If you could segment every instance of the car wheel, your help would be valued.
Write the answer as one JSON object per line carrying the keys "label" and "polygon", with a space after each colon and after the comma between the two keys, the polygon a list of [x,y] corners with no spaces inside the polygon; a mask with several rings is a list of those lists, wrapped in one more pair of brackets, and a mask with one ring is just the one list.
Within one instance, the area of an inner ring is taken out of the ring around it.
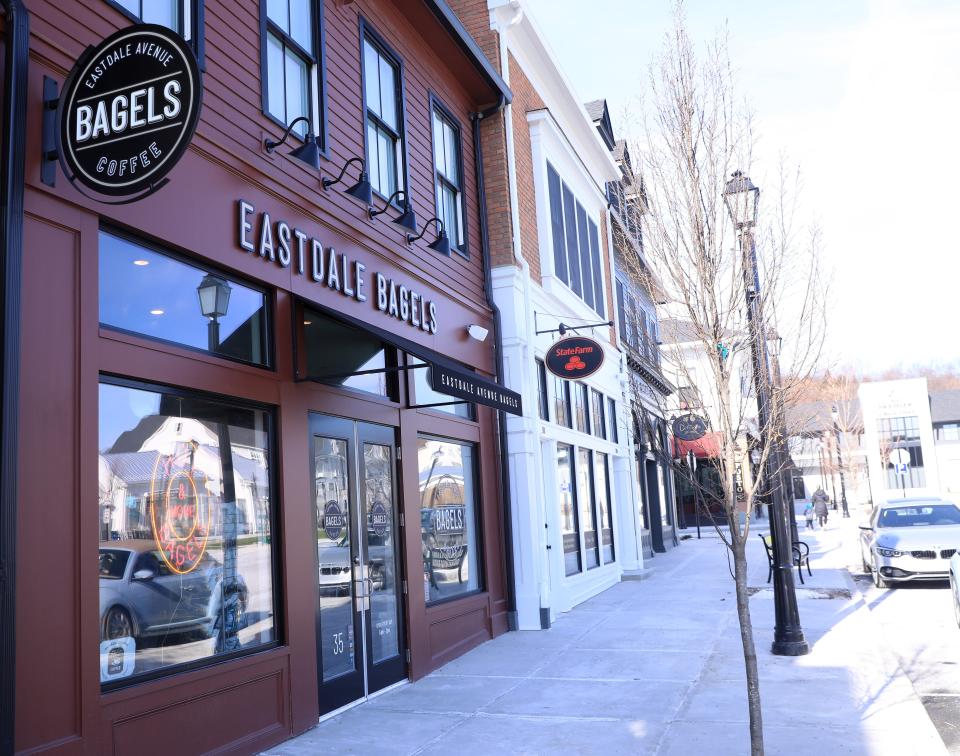
{"label": "car wheel", "polygon": [[960,626],[960,597],[958,597],[957,588],[953,577],[951,574],[950,582],[951,594],[955,618],[959,628]]}
{"label": "car wheel", "polygon": [[105,640],[110,640],[134,636],[133,624],[129,613],[121,607],[114,606],[110,609],[105,617],[103,631]]}
{"label": "car wheel", "polygon": [[883,588],[888,587],[889,584],[881,577],[880,572],[879,566],[874,559],[873,570],[873,581],[876,588]]}

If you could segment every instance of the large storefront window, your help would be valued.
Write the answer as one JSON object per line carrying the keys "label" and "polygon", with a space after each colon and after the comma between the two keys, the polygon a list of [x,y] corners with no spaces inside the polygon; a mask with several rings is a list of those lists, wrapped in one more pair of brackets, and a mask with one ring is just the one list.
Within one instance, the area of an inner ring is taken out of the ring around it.
{"label": "large storefront window", "polygon": [[261,646],[277,640],[272,541],[271,416],[267,411],[222,403],[190,395],[103,381],[99,393],[99,572],[100,682],[110,683]]}
{"label": "large storefront window", "polygon": [[479,542],[477,531],[474,447],[468,444],[424,438],[419,438],[418,444],[419,483],[424,583],[427,604],[465,594],[480,589],[478,560]]}
{"label": "large storefront window", "polygon": [[105,326],[209,352],[215,355],[264,366],[269,365],[267,303],[266,293],[102,230],[99,241],[99,320]]}
{"label": "large storefront window", "polygon": [[594,457],[595,461],[596,493],[597,507],[599,511],[600,521],[602,553],[603,563],[608,563],[613,561],[615,557],[610,511],[610,483],[607,453],[595,452]]}
{"label": "large storefront window", "polygon": [[[395,374],[388,369],[396,366],[396,350],[384,344],[380,339],[364,330],[333,320],[310,308],[304,308],[302,312],[303,340],[307,376],[318,381],[394,399],[397,394]],[[329,347],[335,343],[335,350]]]}
{"label": "large storefront window", "polygon": [[577,466],[578,500],[582,525],[584,533],[584,541],[586,556],[586,565],[588,569],[600,566],[597,533],[597,522],[592,475],[591,450],[580,448],[578,452]]}
{"label": "large storefront window", "polygon": [[557,470],[559,486],[559,497],[565,571],[566,576],[582,572],[580,552],[578,515],[576,506],[573,482],[573,447],[565,444],[557,444]]}
{"label": "large storefront window", "polygon": [[883,418],[878,421],[879,440],[881,455],[885,463],[886,477],[886,489],[901,489],[901,475],[897,473],[895,465],[890,461],[890,452],[894,449],[904,449],[910,456],[904,487],[924,487],[926,482],[919,428],[919,421],[917,415],[907,417]]}
{"label": "large storefront window", "polygon": [[[437,411],[455,415],[467,419],[475,419],[473,403],[458,400],[456,397],[434,390],[430,385],[428,372],[430,367],[420,367],[406,371],[413,376],[414,397],[416,405]],[[408,365],[425,365],[426,363],[418,358],[408,355]]]}

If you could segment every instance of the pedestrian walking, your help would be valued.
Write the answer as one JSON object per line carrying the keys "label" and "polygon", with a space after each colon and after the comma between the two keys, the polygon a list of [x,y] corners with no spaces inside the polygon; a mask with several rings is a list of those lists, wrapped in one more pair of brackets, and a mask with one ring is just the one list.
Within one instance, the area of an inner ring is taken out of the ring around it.
{"label": "pedestrian walking", "polygon": [[816,516],[821,529],[825,527],[829,514],[828,506],[830,498],[822,488],[818,487],[811,498]]}
{"label": "pedestrian walking", "polygon": [[803,512],[806,522],[806,529],[810,530],[814,529],[814,520],[815,516],[814,507],[812,502],[808,502],[805,507]]}

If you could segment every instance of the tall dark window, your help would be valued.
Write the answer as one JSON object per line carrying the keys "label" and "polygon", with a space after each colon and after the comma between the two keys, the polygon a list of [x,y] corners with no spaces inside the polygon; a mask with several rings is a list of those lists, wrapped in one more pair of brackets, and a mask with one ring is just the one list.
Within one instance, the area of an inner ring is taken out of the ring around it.
{"label": "tall dark window", "polygon": [[584,383],[577,383],[573,385],[572,394],[574,429],[586,433],[590,433],[589,414],[589,400],[588,395],[589,389]]}
{"label": "tall dark window", "polygon": [[590,416],[592,423],[592,434],[600,438],[606,438],[606,430],[604,396],[595,390],[591,390],[591,407]]}
{"label": "tall dark window", "polygon": [[554,272],[573,292],[600,315],[605,316],[606,308],[604,302],[600,239],[597,225],[587,212],[566,183],[562,181],[554,167],[547,162],[547,177],[553,244]]}
{"label": "tall dark window", "polygon": [[554,419],[557,424],[567,427],[572,427],[571,422],[571,411],[570,382],[557,376],[553,376]]}
{"label": "tall dark window", "polygon": [[452,248],[462,252],[466,252],[462,192],[462,174],[460,129],[453,119],[435,103],[433,109],[433,137],[436,207],[437,216],[442,222]]}
{"label": "tall dark window", "polygon": [[547,390],[547,383],[545,363],[541,359],[536,359],[538,387],[538,404],[539,416],[542,420],[549,421],[549,410]]}
{"label": "tall dark window", "polygon": [[[264,110],[284,127],[298,117],[306,117],[312,125],[318,120],[314,117],[318,83],[319,12],[314,0],[264,0],[265,30],[263,45]],[[302,137],[313,129],[301,121],[293,130]],[[323,129],[320,123],[316,132],[322,140]]]}
{"label": "tall dark window", "polygon": [[595,472],[595,484],[597,507],[599,513],[602,557],[603,564],[614,561],[615,555],[610,502],[610,482],[608,460],[608,456],[600,452],[594,452]]}
{"label": "tall dark window", "polygon": [[580,513],[581,526],[583,530],[587,570],[599,566],[599,547],[597,535],[597,518],[594,493],[592,457],[592,453],[589,449],[578,448],[576,469],[577,485],[577,496]]}
{"label": "tall dark window", "polygon": [[609,433],[607,439],[615,443],[619,443],[617,419],[616,414],[616,403],[613,398],[607,397],[607,403],[608,413],[607,426]]}
{"label": "tall dark window", "polygon": [[374,189],[385,198],[390,197],[398,190],[404,189],[404,159],[401,72],[399,60],[387,50],[383,44],[365,32],[362,45],[363,55],[363,86],[366,127],[366,163],[370,181]]}
{"label": "tall dark window", "polygon": [[561,443],[557,443],[557,467],[562,541],[565,575],[569,576],[582,571],[580,548],[579,521],[577,509],[573,467],[573,446]]}

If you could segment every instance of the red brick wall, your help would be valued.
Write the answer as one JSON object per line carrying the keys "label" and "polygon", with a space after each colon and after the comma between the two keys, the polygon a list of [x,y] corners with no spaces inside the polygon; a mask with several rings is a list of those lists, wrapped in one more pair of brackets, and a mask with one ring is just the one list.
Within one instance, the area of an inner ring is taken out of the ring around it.
{"label": "red brick wall", "polygon": [[532,111],[544,109],[545,105],[515,58],[510,54],[509,61],[510,85],[514,96],[513,103],[513,134],[516,169],[517,197],[519,212],[521,248],[523,256],[529,265],[532,279],[540,284],[541,274],[535,198],[531,142],[527,114]]}

